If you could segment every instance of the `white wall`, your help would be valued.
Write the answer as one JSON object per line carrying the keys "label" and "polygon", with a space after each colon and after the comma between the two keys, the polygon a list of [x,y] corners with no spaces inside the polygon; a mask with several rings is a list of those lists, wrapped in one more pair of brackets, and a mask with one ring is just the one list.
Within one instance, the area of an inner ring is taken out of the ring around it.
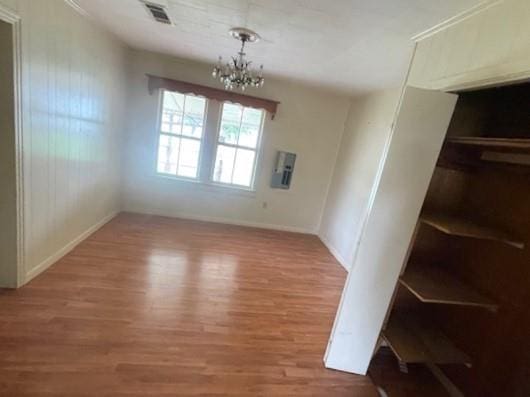
{"label": "white wall", "polygon": [[0,234],[0,287],[15,287],[17,283],[17,252],[16,179],[15,132],[14,109],[13,60],[13,54],[12,25],[0,20],[0,144],[0,223],[1,227]]}
{"label": "white wall", "polygon": [[[348,108],[347,98],[298,85],[291,82],[268,79],[264,87],[249,94],[281,101],[276,117],[272,122],[268,116],[264,127],[262,156],[257,175],[255,193],[239,192],[232,189],[214,187],[155,176],[157,129],[156,123],[158,96],[148,94],[146,73],[218,87],[216,81],[211,78],[211,66],[146,52],[133,52],[129,61],[130,69],[127,136],[128,140],[125,165],[123,197],[124,209],[130,211],[213,220],[231,223],[245,224],[316,233],[318,228]],[[297,157],[294,175],[290,190],[270,189],[269,184],[277,149],[295,152]],[[262,202],[267,202],[267,209],[262,208]]]}
{"label": "white wall", "polygon": [[384,163],[378,172],[375,191],[370,200],[370,209],[354,261],[345,284],[325,358],[325,367],[361,374],[366,374],[390,301],[406,256],[409,245],[423,202],[457,99],[457,95],[408,87],[404,91],[384,155]]}
{"label": "white wall", "polygon": [[26,279],[33,277],[55,261],[78,238],[119,209],[120,159],[123,125],[125,48],[115,39],[60,0],[37,1],[33,0],[0,0],[0,4],[10,8],[21,18],[22,66],[24,202],[24,258]]}
{"label": "white wall", "polygon": [[369,197],[373,187],[378,167],[391,126],[400,95],[400,89],[393,89],[373,93],[354,99],[351,103],[336,165],[325,208],[319,233],[320,237],[345,268],[349,269],[353,259],[354,250],[357,244],[363,221],[366,215]]}

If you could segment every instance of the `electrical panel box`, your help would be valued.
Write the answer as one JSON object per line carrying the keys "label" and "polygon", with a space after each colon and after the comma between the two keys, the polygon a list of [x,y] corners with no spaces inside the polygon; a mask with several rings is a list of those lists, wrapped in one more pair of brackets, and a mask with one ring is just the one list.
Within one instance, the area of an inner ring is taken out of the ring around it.
{"label": "electrical panel box", "polygon": [[296,158],[296,154],[282,151],[278,151],[277,159],[275,165],[273,172],[271,183],[271,188],[289,189],[292,179]]}

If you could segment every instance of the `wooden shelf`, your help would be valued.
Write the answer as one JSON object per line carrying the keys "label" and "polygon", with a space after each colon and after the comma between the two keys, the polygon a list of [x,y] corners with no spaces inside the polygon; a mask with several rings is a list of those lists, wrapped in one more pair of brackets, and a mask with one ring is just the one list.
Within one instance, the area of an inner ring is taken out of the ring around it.
{"label": "wooden shelf", "polygon": [[450,340],[437,329],[430,324],[416,316],[394,313],[382,335],[394,353],[401,362],[408,363],[456,364],[462,364],[467,366],[471,366],[471,362],[470,357],[454,346]]}
{"label": "wooden shelf", "polygon": [[424,223],[444,233],[451,235],[498,241],[517,248],[522,249],[524,248],[524,242],[514,238],[505,232],[485,226],[475,224],[467,220],[448,215],[432,214],[422,214],[419,219]]}
{"label": "wooden shelf", "polygon": [[499,138],[477,137],[448,137],[447,142],[449,143],[470,146],[484,150],[490,149],[491,150],[497,150],[520,151],[525,152],[530,151],[530,138]]}
{"label": "wooden shelf", "polygon": [[498,310],[498,305],[489,299],[483,296],[445,271],[436,266],[424,264],[412,264],[407,267],[405,274],[401,276],[400,283],[404,286],[422,302],[430,303],[481,307],[494,311]]}
{"label": "wooden shelf", "polygon": [[[516,147],[527,144],[519,142],[515,147],[510,148],[507,143],[505,144],[490,142],[486,145],[475,144],[469,143],[460,145],[450,143],[456,143],[461,139],[463,140],[468,138],[447,138],[446,144],[441,153],[436,166],[467,172],[473,172],[479,170],[484,170],[505,172],[526,175],[530,174],[530,150],[524,150]],[[505,147],[500,148],[501,144]]]}

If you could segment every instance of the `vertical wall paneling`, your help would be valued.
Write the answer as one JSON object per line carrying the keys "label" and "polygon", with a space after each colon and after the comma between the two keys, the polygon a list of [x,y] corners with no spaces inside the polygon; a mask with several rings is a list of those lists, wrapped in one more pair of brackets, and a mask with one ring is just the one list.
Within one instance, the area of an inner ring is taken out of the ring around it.
{"label": "vertical wall paneling", "polygon": [[89,232],[120,209],[119,197],[121,156],[124,129],[123,111],[125,92],[126,49],[119,41],[96,25],[90,18],[82,16],[62,0],[37,1],[23,0],[0,0],[0,4],[14,11],[21,18],[21,68],[22,115],[24,206],[24,231],[25,281],[29,280],[50,265]]}
{"label": "vertical wall paneling", "polygon": [[417,36],[417,48],[408,83],[416,87],[447,90],[454,90],[498,84],[502,82],[520,80],[530,77],[530,18],[530,3],[526,0],[493,0],[485,2],[459,19],[441,26],[437,30]]}

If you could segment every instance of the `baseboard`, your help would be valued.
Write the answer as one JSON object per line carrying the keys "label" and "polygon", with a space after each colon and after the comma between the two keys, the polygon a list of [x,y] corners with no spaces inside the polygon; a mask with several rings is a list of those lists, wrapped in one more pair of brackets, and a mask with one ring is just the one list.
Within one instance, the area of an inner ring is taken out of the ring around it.
{"label": "baseboard", "polygon": [[112,219],[118,214],[118,210],[108,215],[86,230],[63,247],[32,269],[27,272],[25,277],[24,284],[30,281],[38,275],[47,269],[56,262],[76,247],[80,243]]}
{"label": "baseboard", "polygon": [[346,271],[350,271],[349,270],[350,267],[348,263],[345,259],[338,251],[324,236],[320,235],[318,235],[319,238],[322,242],[328,249],[330,252]]}
{"label": "baseboard", "polygon": [[317,234],[316,230],[290,226],[246,221],[220,217],[205,216],[194,214],[176,212],[174,213],[170,213],[163,211],[138,209],[134,207],[124,208],[123,211],[128,212],[151,215],[163,216],[167,217],[201,221],[208,222],[242,226],[266,229],[283,231],[306,234]]}

